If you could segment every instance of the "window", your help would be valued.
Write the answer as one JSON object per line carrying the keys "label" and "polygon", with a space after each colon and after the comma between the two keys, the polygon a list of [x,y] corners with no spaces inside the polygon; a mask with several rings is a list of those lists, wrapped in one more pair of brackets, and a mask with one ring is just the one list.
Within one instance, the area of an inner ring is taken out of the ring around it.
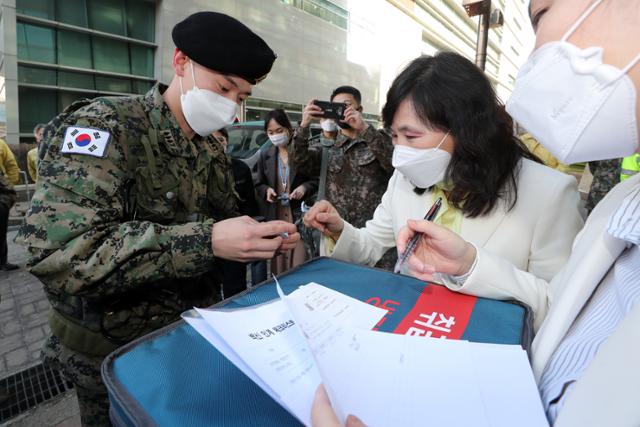
{"label": "window", "polygon": [[89,18],[90,27],[96,30],[119,35],[126,36],[125,15],[124,0],[88,0]]}
{"label": "window", "polygon": [[[108,35],[112,34],[152,43],[155,38],[156,0],[16,0],[17,32],[20,131],[29,134],[36,123],[48,121],[76,99],[96,96],[103,93],[128,93],[145,94],[153,85],[154,81],[138,79],[134,76],[153,79],[154,73],[154,58],[155,48],[133,41],[124,41]],[[59,28],[58,22],[81,28],[91,28],[108,34],[102,36],[87,34],[71,27]],[[52,21],[35,24],[21,21],[21,14]],[[123,77],[109,75],[109,73],[125,74]],[[38,63],[35,67],[30,62]]]}
{"label": "window", "polygon": [[17,13],[86,28],[91,28],[99,31],[151,42],[155,40],[155,12],[156,4],[154,0],[16,0],[16,9]]}
{"label": "window", "polygon": [[18,55],[19,59],[49,63],[56,63],[55,44],[55,32],[53,29],[21,23],[17,23],[17,33]]}
{"label": "window", "polygon": [[30,67],[19,65],[18,70],[19,82],[22,83],[36,84],[49,85],[56,85],[56,71],[54,70],[42,68]]}
{"label": "window", "polygon": [[[78,100],[88,98],[92,98],[96,96],[88,93],[76,92],[70,92],[62,91],[57,93],[58,112],[63,110],[74,102]],[[53,116],[45,121],[49,121]]]}
{"label": "window", "polygon": [[131,82],[129,79],[125,79],[112,77],[98,76],[98,74],[95,78],[96,82],[96,86],[97,90],[101,91],[110,92],[131,93]]}
{"label": "window", "polygon": [[129,52],[127,43],[121,41],[99,37],[93,37],[93,54],[94,66],[96,70],[120,73],[129,74],[131,71],[129,57]]}
{"label": "window", "polygon": [[131,65],[131,74],[150,77],[153,77],[153,52],[152,48],[136,45],[130,45]]}
{"label": "window", "polygon": [[55,3],[50,0],[16,0],[16,13],[24,14],[40,18],[54,20],[55,18]]}
{"label": "window", "polygon": [[57,45],[58,57],[58,64],[68,66],[91,69],[92,68],[91,47],[90,37],[86,34],[76,32],[60,30],[58,33]]}
{"label": "window", "polygon": [[127,0],[126,8],[127,18],[127,36],[133,38],[153,42],[155,38],[155,3],[143,0]]}
{"label": "window", "polygon": [[58,71],[58,86],[76,88],[95,90],[94,76],[91,74],[62,71]]}
{"label": "window", "polygon": [[141,94],[145,94],[147,92],[153,87],[153,83],[149,81],[135,80],[133,80],[133,93]]}
{"label": "window", "polygon": [[322,19],[343,29],[347,30],[349,21],[349,12],[342,8],[327,0],[280,0],[284,3],[292,6]]}
{"label": "window", "polygon": [[88,27],[87,10],[85,0],[58,0],[56,3],[56,19],[59,21],[64,23],[81,27]]}
{"label": "window", "polygon": [[20,132],[26,132],[31,133],[36,124],[41,122],[45,123],[51,120],[58,112],[57,95],[55,91],[21,87],[19,89],[19,122]]}

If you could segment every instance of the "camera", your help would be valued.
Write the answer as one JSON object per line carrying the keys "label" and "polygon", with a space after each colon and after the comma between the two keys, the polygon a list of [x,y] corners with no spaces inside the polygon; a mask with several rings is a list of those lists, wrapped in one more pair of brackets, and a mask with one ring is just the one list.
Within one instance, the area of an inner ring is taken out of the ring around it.
{"label": "camera", "polygon": [[277,199],[281,201],[280,202],[283,207],[287,207],[290,206],[290,202],[289,195],[288,193],[283,193],[279,195],[278,194]]}
{"label": "camera", "polygon": [[323,113],[322,117],[325,118],[334,119],[340,121],[344,119],[344,113],[347,107],[346,103],[337,103],[325,101],[317,101],[317,100],[313,103],[322,109]]}

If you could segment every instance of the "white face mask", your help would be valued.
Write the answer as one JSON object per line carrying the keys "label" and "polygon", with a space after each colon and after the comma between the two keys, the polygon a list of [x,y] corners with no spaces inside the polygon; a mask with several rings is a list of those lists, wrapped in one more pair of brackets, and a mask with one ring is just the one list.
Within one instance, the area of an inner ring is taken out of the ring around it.
{"label": "white face mask", "polygon": [[439,143],[435,148],[425,149],[421,149],[400,145],[395,145],[392,160],[392,166],[401,173],[415,186],[419,188],[428,188],[444,180],[446,170],[452,156],[446,151],[439,149],[449,135],[448,131]]}
{"label": "white face mask", "polygon": [[560,41],[547,43],[534,52],[520,71],[512,94],[507,104],[507,111],[560,161],[569,164],[580,162],[625,157],[638,150],[638,132],[636,116],[636,92],[633,82],[626,74],[640,59],[640,54],[622,70],[603,62],[603,49],[599,47],[581,49],[567,42],[568,38],[603,0],[597,0],[569,30]]}
{"label": "white face mask", "polygon": [[337,124],[335,121],[331,120],[325,120],[320,122],[320,124],[323,131],[328,132],[335,132],[337,129]]}
{"label": "white face mask", "polygon": [[276,147],[286,145],[289,141],[289,136],[287,132],[282,133],[269,135],[269,138],[273,144],[273,145],[278,146]]}
{"label": "white face mask", "polygon": [[190,62],[191,69],[194,85],[192,89],[184,93],[182,85],[182,77],[180,78],[181,100],[182,110],[186,120],[190,127],[199,135],[205,137],[218,130],[232,123],[237,115],[238,105],[234,102],[212,91],[198,88],[195,82],[194,64]]}

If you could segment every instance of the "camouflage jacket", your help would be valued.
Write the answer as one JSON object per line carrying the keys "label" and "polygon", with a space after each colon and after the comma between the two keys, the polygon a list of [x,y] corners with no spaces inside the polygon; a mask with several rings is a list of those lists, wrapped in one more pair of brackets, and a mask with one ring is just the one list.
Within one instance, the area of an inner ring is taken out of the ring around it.
{"label": "camouflage jacket", "polygon": [[[393,172],[392,161],[393,147],[390,136],[382,130],[377,131],[370,125],[354,139],[350,139],[339,133],[334,146],[329,148],[327,177],[325,194],[328,201],[333,204],[344,219],[355,227],[364,227],[367,220],[371,219],[387,187],[388,182]],[[309,128],[298,127],[295,132],[290,153],[292,162],[300,170],[305,170],[310,175],[319,174],[323,147],[309,143]]]}
{"label": "camouflage jacket", "polygon": [[[236,215],[236,196],[228,157],[214,139],[195,136],[191,141],[184,135],[162,97],[165,86],[157,85],[144,96],[99,98],[74,104],[51,122],[46,136],[39,166],[39,180],[24,226],[19,230],[18,240],[29,246],[29,270],[44,283],[53,307],[73,318],[82,320],[83,326],[93,330],[105,328],[103,315],[108,312],[126,323],[135,318],[158,317],[158,311],[165,314],[152,329],[176,318],[180,311],[200,302],[212,303],[217,295],[218,282],[211,242],[211,229],[214,221]],[[73,146],[68,130],[108,132],[108,142],[103,156],[63,153],[63,145]],[[164,307],[154,307],[156,302]]]}

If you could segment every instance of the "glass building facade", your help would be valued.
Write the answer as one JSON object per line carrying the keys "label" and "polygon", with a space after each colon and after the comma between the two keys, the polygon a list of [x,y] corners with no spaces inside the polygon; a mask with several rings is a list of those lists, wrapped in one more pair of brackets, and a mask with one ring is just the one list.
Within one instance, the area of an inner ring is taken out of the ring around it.
{"label": "glass building facade", "polygon": [[48,121],[76,99],[105,95],[120,95],[145,93],[154,84],[155,22],[156,2],[148,0],[16,0],[16,26],[18,73],[19,129],[21,142],[31,142],[34,124]]}

